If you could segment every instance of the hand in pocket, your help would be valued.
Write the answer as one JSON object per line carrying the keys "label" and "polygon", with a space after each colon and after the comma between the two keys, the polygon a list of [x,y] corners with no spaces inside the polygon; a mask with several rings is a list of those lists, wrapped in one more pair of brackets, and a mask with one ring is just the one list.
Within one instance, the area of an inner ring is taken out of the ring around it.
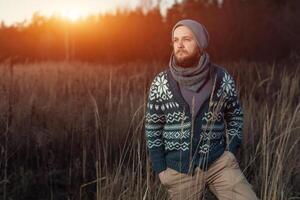
{"label": "hand in pocket", "polygon": [[165,170],[161,172],[160,171],[159,176],[160,181],[163,185],[165,183],[166,177],[165,178],[166,174],[166,170]]}
{"label": "hand in pocket", "polygon": [[228,151],[227,150],[227,154],[229,157],[229,164],[228,162],[229,167],[235,168],[239,168],[239,165],[237,160],[235,156],[232,152]]}

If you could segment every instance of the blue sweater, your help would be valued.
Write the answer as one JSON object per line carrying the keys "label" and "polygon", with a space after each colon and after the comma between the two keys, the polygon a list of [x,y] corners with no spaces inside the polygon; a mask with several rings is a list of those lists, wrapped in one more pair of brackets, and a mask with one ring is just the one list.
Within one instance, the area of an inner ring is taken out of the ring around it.
{"label": "blue sweater", "polygon": [[213,88],[210,96],[202,105],[196,114],[192,115],[188,104],[184,99],[180,91],[179,85],[172,76],[168,69],[157,74],[151,84],[148,98],[145,125],[145,130],[147,141],[147,146],[153,170],[158,173],[164,170],[168,167],[187,174],[194,173],[195,168],[199,166],[202,170],[206,171],[211,164],[227,150],[235,153],[242,140],[243,118],[243,111],[238,99],[237,92],[233,78],[224,68],[211,64],[210,67],[210,77],[212,78]]}

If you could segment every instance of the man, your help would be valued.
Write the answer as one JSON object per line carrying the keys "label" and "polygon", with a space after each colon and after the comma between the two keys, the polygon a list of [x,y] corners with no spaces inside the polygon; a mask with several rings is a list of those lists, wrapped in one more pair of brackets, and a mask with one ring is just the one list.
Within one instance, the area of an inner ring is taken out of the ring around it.
{"label": "man", "polygon": [[153,170],[158,174],[161,182],[167,189],[171,199],[199,199],[203,196],[206,186],[220,199],[254,200],[258,199],[239,167],[235,154],[242,140],[243,116],[242,108],[239,102],[234,81],[231,75],[224,69],[210,62],[209,55],[205,50],[208,46],[209,40],[209,35],[205,27],[196,21],[187,19],[180,21],[173,27],[172,34],[173,51],[170,58],[168,69],[156,75],[151,85],[147,105],[146,121],[145,128],[148,148]]}

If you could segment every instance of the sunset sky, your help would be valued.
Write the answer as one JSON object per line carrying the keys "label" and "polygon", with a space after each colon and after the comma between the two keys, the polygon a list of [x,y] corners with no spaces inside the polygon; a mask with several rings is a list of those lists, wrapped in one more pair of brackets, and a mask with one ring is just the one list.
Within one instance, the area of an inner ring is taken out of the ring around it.
{"label": "sunset sky", "polygon": [[[9,25],[26,20],[26,21],[30,21],[33,13],[38,12],[43,15],[50,16],[54,14],[70,18],[71,20],[75,20],[82,16],[103,12],[108,12],[112,11],[117,7],[133,9],[141,4],[142,0],[114,0],[110,1],[102,0],[0,0],[0,21],[4,21],[5,25]],[[160,5],[162,14],[164,15],[167,8],[171,6],[174,2],[174,0],[162,0]],[[156,2],[155,0],[152,2]],[[180,0],[177,2],[181,2]]]}

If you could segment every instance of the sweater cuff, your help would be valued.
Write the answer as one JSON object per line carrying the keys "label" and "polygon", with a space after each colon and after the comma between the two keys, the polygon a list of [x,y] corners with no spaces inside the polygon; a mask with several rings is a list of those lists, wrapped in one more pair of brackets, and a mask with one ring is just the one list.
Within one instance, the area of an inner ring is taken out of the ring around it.
{"label": "sweater cuff", "polygon": [[229,139],[232,141],[228,144],[228,151],[232,152],[235,156],[237,152],[237,151],[241,144],[241,139],[240,139],[236,136],[233,137]]}
{"label": "sweater cuff", "polygon": [[238,149],[240,146],[238,143],[231,143],[233,144],[229,144],[228,148],[228,152],[229,151],[235,155],[236,156]]}
{"label": "sweater cuff", "polygon": [[232,148],[229,147],[228,151],[229,151],[235,155],[236,156],[237,151],[237,147],[234,148],[230,147]]}
{"label": "sweater cuff", "polygon": [[152,167],[154,171],[158,174],[163,171],[167,168],[165,160],[158,162],[157,161],[154,163],[152,163]]}

